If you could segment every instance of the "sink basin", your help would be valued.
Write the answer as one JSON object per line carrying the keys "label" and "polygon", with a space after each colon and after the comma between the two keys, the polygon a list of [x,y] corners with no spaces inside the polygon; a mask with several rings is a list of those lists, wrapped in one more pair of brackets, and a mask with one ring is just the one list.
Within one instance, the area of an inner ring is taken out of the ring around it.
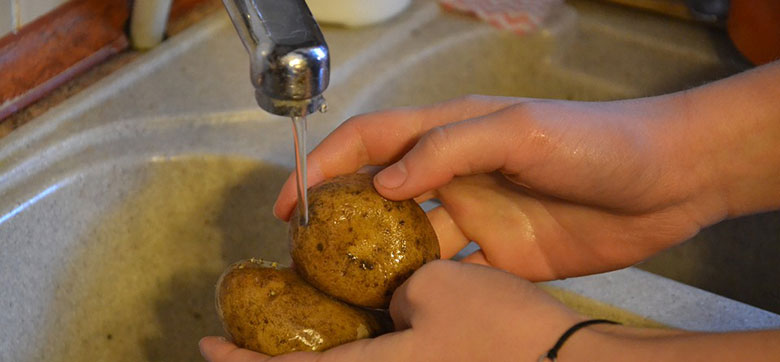
{"label": "sink basin", "polygon": [[[197,342],[201,336],[222,333],[213,308],[213,287],[218,275],[232,261],[256,256],[287,263],[286,226],[270,214],[275,195],[292,168],[291,121],[263,113],[256,107],[248,77],[248,60],[225,14],[215,14],[40,117],[0,142],[0,307],[0,361],[74,360],[198,360]],[[580,2],[564,9],[538,34],[522,38],[504,34],[466,17],[443,13],[430,1],[416,1],[404,15],[379,26],[360,30],[324,28],[333,56],[332,86],[326,93],[330,112],[310,117],[312,145],[350,115],[389,106],[423,104],[472,93],[597,100],[663,93],[736,72],[739,66],[721,60],[719,48],[707,45],[708,34],[688,25]],[[780,327],[780,316],[631,267],[621,271],[546,283],[543,287],[572,307],[594,316],[606,316],[640,326],[665,326],[714,331]],[[625,21],[646,32],[619,32]],[[683,35],[683,41],[665,42]]]}

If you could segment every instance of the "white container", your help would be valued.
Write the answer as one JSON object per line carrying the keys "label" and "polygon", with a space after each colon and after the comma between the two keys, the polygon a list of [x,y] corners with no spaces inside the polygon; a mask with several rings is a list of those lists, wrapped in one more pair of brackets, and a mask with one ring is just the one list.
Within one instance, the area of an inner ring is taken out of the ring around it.
{"label": "white container", "polygon": [[351,27],[356,27],[374,24],[388,19],[396,15],[405,9],[410,4],[411,0],[307,0],[307,3],[315,18],[320,24],[333,24]]}
{"label": "white container", "polygon": [[163,39],[171,6],[172,0],[135,0],[132,11],[130,27],[131,43],[135,49],[146,50],[157,46]]}

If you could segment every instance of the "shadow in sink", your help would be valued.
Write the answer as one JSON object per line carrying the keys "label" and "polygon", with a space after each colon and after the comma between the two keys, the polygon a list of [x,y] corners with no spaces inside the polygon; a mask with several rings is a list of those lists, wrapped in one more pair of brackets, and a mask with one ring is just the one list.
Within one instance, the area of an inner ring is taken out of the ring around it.
{"label": "shadow in sink", "polygon": [[68,265],[69,271],[63,275],[51,309],[55,325],[48,329],[46,358],[63,360],[162,361],[190,361],[201,359],[196,343],[203,336],[224,334],[214,308],[214,289],[217,278],[229,263],[252,256],[289,262],[286,238],[288,226],[272,217],[272,206],[277,193],[290,171],[285,168],[246,159],[221,157],[186,157],[148,163],[129,171],[139,180],[133,188],[120,197],[116,207],[106,211],[103,218],[83,239],[88,246]]}
{"label": "shadow in sink", "polygon": [[258,164],[254,169],[226,191],[224,201],[217,219],[217,224],[223,236],[222,259],[227,264],[251,257],[261,257],[289,265],[291,261],[288,248],[287,224],[275,218],[272,213],[272,207],[283,184],[292,170],[275,166]]}
{"label": "shadow in sink", "polygon": [[[287,226],[273,217],[270,212],[278,191],[290,172],[286,169],[267,165],[256,165],[236,182],[225,189],[222,204],[217,211],[215,220],[205,219],[204,224],[214,223],[221,234],[221,260],[225,266],[236,261],[257,256],[289,264],[290,259],[287,247]],[[224,335],[214,304],[214,286],[221,272],[194,269],[179,272],[171,277],[168,283],[160,288],[162,295],[157,298],[155,309],[160,335],[145,339],[143,343],[148,361],[192,361],[201,358],[197,346],[199,339],[207,335]]]}
{"label": "shadow in sink", "polygon": [[[569,41],[555,40],[541,35],[524,37],[487,31],[476,31],[407,57],[373,84],[365,88],[363,95],[358,98],[356,111],[362,112],[397,106],[423,105],[471,94],[591,101],[615,100],[663,94],[693,87],[734,73],[738,67],[698,62],[683,58],[677,61],[669,55],[656,49],[648,49],[638,53],[635,44],[627,41],[620,42],[602,35],[594,37],[591,31],[580,30],[571,32]],[[586,39],[606,49],[596,52]]]}
{"label": "shadow in sink", "polygon": [[685,243],[664,252],[639,265],[642,269],[736,300],[776,313],[780,313],[780,274],[778,264],[780,257],[780,212],[769,212],[721,222],[705,229]]}
{"label": "shadow in sink", "polygon": [[[663,94],[693,87],[744,70],[747,66],[730,47],[726,34],[711,31],[696,25],[590,1],[570,1],[536,33],[523,36],[497,31],[465,18],[448,14],[419,25],[411,33],[408,40],[393,50],[381,64],[369,64],[362,72],[356,70],[350,92],[362,87],[348,114],[398,106],[422,105],[470,94],[477,94],[593,101],[622,99]],[[377,78],[367,83],[365,78],[376,74]]]}
{"label": "shadow in sink", "polygon": [[156,322],[159,333],[140,341],[145,355],[145,360],[152,361],[195,361],[201,358],[197,345],[199,339],[207,335],[223,335],[220,322],[214,310],[214,284],[220,273],[199,271],[180,272],[172,276],[169,281],[160,284],[160,294],[154,302],[155,306]]}

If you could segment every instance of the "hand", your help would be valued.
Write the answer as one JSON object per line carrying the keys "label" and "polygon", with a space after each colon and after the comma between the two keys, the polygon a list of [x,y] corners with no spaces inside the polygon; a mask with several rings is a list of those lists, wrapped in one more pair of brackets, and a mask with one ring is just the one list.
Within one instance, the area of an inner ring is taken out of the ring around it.
{"label": "hand", "polygon": [[[490,268],[449,261],[436,261],[426,265],[413,274],[394,294],[390,309],[397,331],[372,339],[363,339],[334,348],[323,353],[294,353],[273,358],[237,347],[231,343],[215,337],[204,338],[201,343],[201,352],[210,362],[311,361],[474,361],[482,360],[501,361],[534,361],[551,347],[564,330],[583,319],[532,284],[510,274]],[[561,360],[566,360],[567,353],[575,353],[575,348],[561,350]]]}
{"label": "hand", "polygon": [[[443,206],[428,212],[439,239],[444,259],[452,256],[473,239],[482,249],[464,260],[497,267],[535,281],[560,278],[617,269],[637,262],[694,234],[703,226],[723,218],[723,207],[706,186],[714,176],[703,154],[691,145],[693,138],[683,138],[686,112],[684,94],[631,101],[593,103],[489,97],[468,97],[421,108],[399,109],[353,117],[335,130],[310,153],[308,179],[310,186],[333,176],[354,172],[367,165],[390,165],[375,177],[375,186],[387,199],[439,199]],[[296,202],[294,175],[285,183],[275,206],[275,215],[287,220]]]}
{"label": "hand", "polygon": [[[505,272],[482,266],[444,260],[427,263],[394,292],[390,310],[397,331],[371,339],[363,339],[336,347],[321,353],[299,352],[273,357],[240,348],[218,337],[206,337],[200,341],[202,355],[210,362],[261,362],[442,361],[535,361],[549,350],[566,330],[586,318],[576,314],[527,281]],[[682,360],[725,361],[745,360],[756,361],[773,361],[780,351],[780,331],[757,331],[722,333],[705,333],[666,329],[640,329],[617,325],[600,324],[581,329],[566,341],[558,353],[559,361],[625,361],[628,355],[635,361],[678,361]]]}

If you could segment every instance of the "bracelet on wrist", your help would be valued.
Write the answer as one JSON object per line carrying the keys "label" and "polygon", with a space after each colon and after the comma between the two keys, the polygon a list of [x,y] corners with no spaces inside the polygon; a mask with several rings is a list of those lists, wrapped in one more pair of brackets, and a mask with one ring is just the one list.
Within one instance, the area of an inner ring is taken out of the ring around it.
{"label": "bracelet on wrist", "polygon": [[560,349],[566,341],[572,335],[577,331],[585,327],[595,324],[620,324],[614,321],[603,319],[593,319],[577,323],[564,332],[551,349],[547,352],[543,354],[539,357],[538,362],[543,362],[547,360],[554,362],[557,362],[557,356]]}

